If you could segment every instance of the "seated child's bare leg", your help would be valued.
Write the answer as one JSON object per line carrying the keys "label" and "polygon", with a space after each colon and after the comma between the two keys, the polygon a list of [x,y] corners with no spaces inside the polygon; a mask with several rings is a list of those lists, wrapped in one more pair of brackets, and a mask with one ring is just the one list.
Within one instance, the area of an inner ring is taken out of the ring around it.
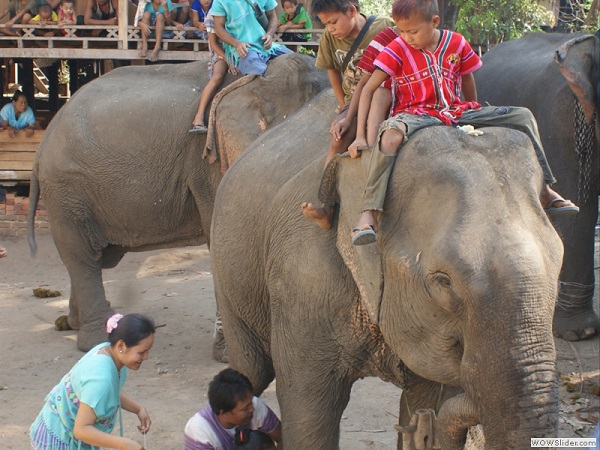
{"label": "seated child's bare leg", "polygon": [[214,64],[212,76],[202,91],[199,102],[198,110],[192,124],[194,127],[201,126],[205,126],[204,118],[206,109],[209,103],[212,99],[223,82],[223,81],[228,69],[228,65],[225,60],[219,59]]}
{"label": "seated child's bare leg", "polygon": [[305,202],[301,204],[302,211],[305,217],[309,219],[322,228],[326,230],[330,230],[333,219],[333,207],[329,212],[323,207],[317,207],[310,203]]}
{"label": "seated child's bare leg", "polygon": [[[140,51],[139,54],[140,57],[146,57],[147,52],[148,40],[148,36],[142,29],[141,33],[142,37],[142,46]],[[150,22],[150,13],[145,11],[142,17],[141,22],[148,26],[149,26]]]}
{"label": "seated child's bare leg", "polygon": [[331,141],[330,146],[327,157],[325,161],[325,168],[331,160],[336,154],[340,154],[346,152],[351,143],[353,142],[356,136],[356,120],[352,120],[350,128],[341,136],[339,140],[333,137]]}
{"label": "seated child's bare leg", "polygon": [[162,40],[165,26],[165,18],[163,14],[156,14],[156,27],[155,31],[156,37],[156,42],[152,53],[149,58],[150,61],[154,62],[158,60],[158,55],[161,49],[162,44]]}
{"label": "seated child's bare leg", "polygon": [[371,148],[375,145],[378,133],[379,127],[388,116],[392,98],[391,92],[388,88],[379,87],[375,92],[372,99],[367,121],[367,143]]}

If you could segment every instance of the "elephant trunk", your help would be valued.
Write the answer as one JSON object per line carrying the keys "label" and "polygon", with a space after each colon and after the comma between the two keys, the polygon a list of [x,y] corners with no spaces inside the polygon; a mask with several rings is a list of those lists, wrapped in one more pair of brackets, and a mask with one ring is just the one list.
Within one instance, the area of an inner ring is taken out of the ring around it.
{"label": "elephant trunk", "polygon": [[440,448],[448,450],[462,450],[466,440],[466,436],[469,428],[478,424],[479,420],[478,414],[474,404],[465,394],[461,394],[446,401],[440,409],[437,420],[438,436]]}
{"label": "elephant trunk", "polygon": [[[542,438],[555,437],[558,423],[558,389],[555,371],[555,353],[550,326],[547,331],[539,335],[528,329],[522,329],[514,332],[510,343],[504,343],[496,335],[490,338],[488,344],[511,350],[493,356],[493,360],[478,348],[473,352],[466,348],[463,359],[462,376],[466,395],[478,408],[478,416],[484,431],[487,449],[521,449],[530,447],[530,439],[537,437]],[[518,346],[516,341],[523,341]]]}

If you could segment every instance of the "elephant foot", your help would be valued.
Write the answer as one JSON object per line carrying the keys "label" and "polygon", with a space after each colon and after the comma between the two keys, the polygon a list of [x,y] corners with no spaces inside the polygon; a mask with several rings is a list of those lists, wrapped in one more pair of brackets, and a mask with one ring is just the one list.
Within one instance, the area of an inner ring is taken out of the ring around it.
{"label": "elephant foot", "polygon": [[227,351],[227,345],[225,341],[223,333],[220,331],[216,331],[213,343],[213,359],[218,362],[225,363],[229,362]]}
{"label": "elephant foot", "polygon": [[55,321],[54,329],[57,331],[64,331],[70,330],[74,329],[69,325],[68,319],[69,318],[65,315],[58,317]]}
{"label": "elephant foot", "polygon": [[575,312],[566,310],[556,309],[553,324],[553,332],[556,337],[569,341],[578,341],[592,338],[598,334],[600,326],[600,320],[593,310],[591,304],[589,309],[581,310]]}
{"label": "elephant foot", "polygon": [[105,320],[83,325],[77,334],[77,346],[79,350],[87,352],[99,343],[106,342],[108,339],[105,326]]}

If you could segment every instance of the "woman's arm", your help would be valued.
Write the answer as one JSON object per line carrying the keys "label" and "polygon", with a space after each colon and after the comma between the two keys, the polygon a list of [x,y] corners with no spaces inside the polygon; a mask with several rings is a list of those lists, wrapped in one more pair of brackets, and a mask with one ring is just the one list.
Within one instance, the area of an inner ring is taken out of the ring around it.
{"label": "woman's arm", "polygon": [[131,412],[137,415],[140,421],[140,426],[137,426],[141,433],[146,433],[149,431],[151,424],[151,420],[145,408],[131,397],[122,391],[120,396],[122,408],[127,411]]}
{"label": "woman's arm", "polygon": [[103,432],[94,427],[97,417],[93,409],[88,405],[84,403],[80,403],[75,422],[73,432],[75,438],[89,445],[99,447],[104,447],[123,450],[143,450],[142,445],[138,442],[130,439],[117,436]]}

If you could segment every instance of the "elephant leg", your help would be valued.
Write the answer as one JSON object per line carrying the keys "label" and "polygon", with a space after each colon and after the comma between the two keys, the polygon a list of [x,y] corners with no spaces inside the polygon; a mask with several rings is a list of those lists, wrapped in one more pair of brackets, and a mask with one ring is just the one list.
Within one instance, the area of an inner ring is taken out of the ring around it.
{"label": "elephant leg", "polygon": [[253,387],[253,392],[256,396],[260,396],[264,390],[268,387],[275,377],[272,360],[266,349],[262,339],[249,327],[247,322],[237,317],[233,317],[229,318],[225,313],[222,318],[223,326],[222,330],[226,341],[230,367],[231,367],[247,376],[251,382]]}
{"label": "elephant leg", "polygon": [[316,358],[312,359],[308,355],[314,354],[313,349],[307,349],[301,363],[302,369],[297,368],[299,361],[282,361],[276,365],[277,379],[277,397],[280,405],[284,448],[296,449],[330,450],[339,448],[340,430],[340,422],[344,411],[349,401],[352,385],[355,380],[348,378],[347,374],[343,374],[341,369]]}
{"label": "elephant leg", "polygon": [[74,227],[66,225],[61,227],[59,232],[53,234],[54,240],[60,256],[68,271],[71,282],[71,289],[68,322],[72,329],[78,329],[77,347],[83,351],[87,351],[97,344],[106,340],[105,322],[112,313],[110,306],[106,299],[102,278],[102,250],[93,248],[90,240]]}
{"label": "elephant leg", "polygon": [[556,336],[571,341],[576,341],[582,339],[588,339],[597,335],[600,327],[600,321],[594,310],[594,298],[595,278],[594,269],[595,227],[598,216],[597,196],[593,196],[585,205],[581,205],[581,212],[569,222],[565,219],[557,220],[557,225],[564,243],[564,253],[563,268],[561,272],[558,299],[553,322],[553,331]]}
{"label": "elephant leg", "polygon": [[[408,426],[414,413],[420,409],[431,409],[438,413],[442,404],[447,400],[461,393],[461,389],[424,379],[410,372],[407,387],[402,391],[399,410],[399,425]],[[403,450],[403,435],[399,432],[397,450]]]}

